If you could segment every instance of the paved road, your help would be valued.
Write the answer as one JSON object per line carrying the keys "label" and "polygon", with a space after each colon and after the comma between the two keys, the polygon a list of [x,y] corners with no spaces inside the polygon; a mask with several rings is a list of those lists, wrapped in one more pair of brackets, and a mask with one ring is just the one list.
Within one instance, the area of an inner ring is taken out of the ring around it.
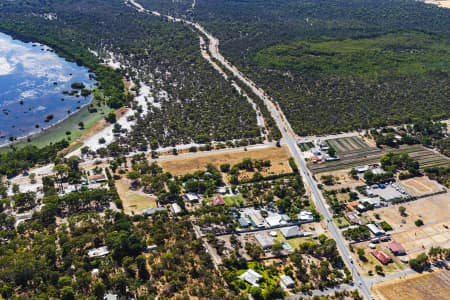
{"label": "paved road", "polygon": [[[337,247],[344,261],[352,273],[354,283],[360,290],[366,299],[372,299],[369,287],[365,280],[359,273],[353,263],[348,249],[346,248],[344,240],[336,226],[332,221],[332,216],[325,204],[326,203],[311,174],[307,167],[301,152],[297,145],[297,138],[290,125],[283,113],[274,103],[262,89],[257,87],[255,83],[245,76],[233,65],[223,57],[219,50],[219,40],[213,36],[204,28],[200,24],[185,20],[168,16],[162,16],[171,21],[184,23],[193,27],[208,40],[208,49],[211,56],[217,60],[230,72],[239,79],[252,90],[254,94],[262,100],[268,109],[282,134],[282,136],[288,146],[291,153],[304,179],[306,187],[311,191],[312,197],[318,210],[325,217],[329,232],[336,242]],[[143,12],[151,13],[160,17],[160,13],[147,11],[135,0],[126,1],[135,7],[138,11]]]}

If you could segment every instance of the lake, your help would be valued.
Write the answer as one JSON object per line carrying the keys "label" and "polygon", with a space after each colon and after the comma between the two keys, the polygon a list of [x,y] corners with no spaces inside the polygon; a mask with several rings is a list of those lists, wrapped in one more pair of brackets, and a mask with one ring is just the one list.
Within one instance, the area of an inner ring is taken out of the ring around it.
{"label": "lake", "polygon": [[[60,57],[49,47],[36,43],[27,43],[17,40],[6,34],[0,33],[0,145],[10,142],[10,140],[39,132],[63,120],[80,109],[91,101],[92,96],[81,96],[82,86],[89,90],[95,82],[92,78],[93,74],[89,73],[87,68],[79,66]],[[72,87],[73,83],[82,83],[83,85]]]}

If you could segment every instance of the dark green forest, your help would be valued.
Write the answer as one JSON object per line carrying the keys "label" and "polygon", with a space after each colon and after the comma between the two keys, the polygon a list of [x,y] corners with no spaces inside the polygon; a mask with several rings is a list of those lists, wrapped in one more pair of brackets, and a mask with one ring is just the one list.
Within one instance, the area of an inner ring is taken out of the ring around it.
{"label": "dark green forest", "polygon": [[[108,76],[104,70],[109,70],[109,74],[120,74],[137,82],[142,81],[152,87],[153,96],[161,105],[161,109],[153,108],[144,119],[138,111],[136,115],[137,127],[129,137],[127,145],[138,147],[152,143],[162,146],[206,140],[224,141],[233,139],[252,138],[260,136],[260,129],[256,124],[256,114],[249,103],[234,91],[230,84],[221,77],[200,55],[198,37],[194,32],[180,24],[169,23],[157,17],[141,14],[126,6],[123,1],[84,0],[80,1],[32,0],[28,1],[3,2],[0,5],[0,29],[22,39],[37,40],[53,47],[66,57],[93,68],[98,80]],[[108,59],[111,51],[124,67],[116,72],[99,64],[104,59]],[[123,104],[122,95],[111,93],[111,100],[115,103]],[[120,76],[104,82],[115,82],[118,86],[123,87]],[[55,13],[58,19],[49,20],[43,16],[47,13]],[[100,59],[96,58],[89,50],[94,50],[100,54]],[[160,91],[167,91],[167,97],[161,97]]]}
{"label": "dark green forest", "polygon": [[411,121],[413,117],[424,116],[436,119],[448,117],[450,113],[449,68],[450,10],[410,0],[379,1],[333,0],[306,1],[284,0],[263,1],[237,0],[198,0],[194,10],[189,6],[191,1],[180,1],[175,4],[164,0],[141,0],[149,7],[191,18],[203,24],[221,40],[221,51],[237,66],[265,89],[278,101],[294,128],[299,134],[335,132]]}

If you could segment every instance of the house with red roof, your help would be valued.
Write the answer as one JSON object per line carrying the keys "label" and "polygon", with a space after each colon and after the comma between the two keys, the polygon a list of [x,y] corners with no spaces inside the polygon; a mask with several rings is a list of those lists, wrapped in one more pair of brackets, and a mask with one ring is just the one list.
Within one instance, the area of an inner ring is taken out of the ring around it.
{"label": "house with red roof", "polygon": [[393,254],[397,256],[401,255],[405,255],[406,253],[406,251],[403,246],[399,243],[395,241],[393,241],[387,245],[390,250]]}
{"label": "house with red roof", "polygon": [[384,265],[388,264],[388,263],[392,262],[392,257],[391,257],[382,251],[378,250],[375,250],[371,251],[371,253],[374,257]]}
{"label": "house with red roof", "polygon": [[216,196],[211,199],[211,205],[215,206],[220,205],[225,205],[225,203],[223,199],[221,194],[216,194]]}

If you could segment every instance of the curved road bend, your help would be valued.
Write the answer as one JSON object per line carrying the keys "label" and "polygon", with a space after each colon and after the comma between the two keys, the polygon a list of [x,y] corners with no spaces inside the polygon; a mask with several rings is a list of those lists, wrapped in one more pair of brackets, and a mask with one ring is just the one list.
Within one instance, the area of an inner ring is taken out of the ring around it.
{"label": "curved road bend", "polygon": [[330,234],[336,242],[337,247],[344,261],[352,273],[354,284],[362,293],[366,299],[372,299],[372,297],[369,286],[365,279],[360,275],[351,258],[350,253],[345,244],[345,241],[337,227],[332,220],[332,216],[330,212],[326,207],[326,202],[312,177],[312,174],[307,167],[301,152],[296,143],[296,137],[289,123],[282,113],[262,89],[257,87],[255,83],[246,77],[233,65],[223,57],[219,50],[219,40],[213,36],[204,28],[200,24],[185,20],[168,16],[163,16],[158,12],[146,10],[139,3],[134,0],[126,0],[125,2],[132,5],[137,11],[164,17],[172,21],[185,23],[193,27],[202,34],[209,40],[208,49],[212,57],[216,59],[230,72],[238,78],[256,94],[263,101],[270,112],[278,127],[304,179],[306,185],[311,192],[312,197],[315,204],[320,213],[325,217],[325,221]]}

